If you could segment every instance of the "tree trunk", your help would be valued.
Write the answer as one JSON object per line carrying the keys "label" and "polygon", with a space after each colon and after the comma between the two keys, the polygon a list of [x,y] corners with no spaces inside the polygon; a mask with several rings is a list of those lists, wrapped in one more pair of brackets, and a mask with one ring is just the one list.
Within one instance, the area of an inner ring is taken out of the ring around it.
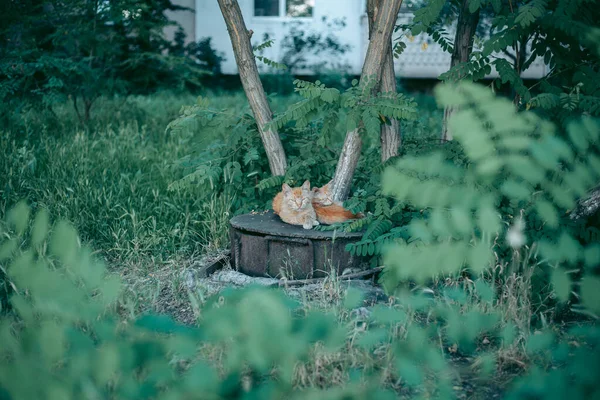
{"label": "tree trunk", "polygon": [[251,35],[246,28],[237,0],[217,0],[226,23],[228,32],[232,43],[237,66],[243,87],[256,121],[267,156],[272,175],[284,175],[287,165],[285,153],[280,139],[276,130],[266,130],[264,126],[272,120],[272,114],[262,84],[260,80],[256,63],[250,40]]}
{"label": "tree trunk", "polygon": [[577,201],[576,206],[570,215],[570,219],[577,220],[583,218],[588,218],[596,213],[600,208],[600,184],[590,191],[587,196]]}
{"label": "tree trunk", "polygon": [[[389,125],[384,123],[381,127],[380,139],[381,143],[381,158],[382,162],[386,161],[390,158],[398,155],[398,151],[401,141],[400,125],[399,121],[395,119],[391,119]],[[396,80],[393,59],[393,50],[391,42],[389,49],[385,56],[381,79],[380,92],[387,93],[397,93]],[[371,38],[372,32],[374,26],[376,14],[381,9],[382,0],[368,0],[367,9],[369,28],[369,38]]]}
{"label": "tree trunk", "polygon": [[[527,48],[528,36],[523,36],[515,45],[515,62],[514,67],[516,74],[520,77],[523,69],[523,65],[527,58]],[[515,91],[513,86],[514,96],[513,102],[518,109],[521,102],[521,96]]]}
{"label": "tree trunk", "polygon": [[[381,127],[381,159],[383,163],[390,158],[398,155],[398,151],[401,144],[401,140],[400,121],[395,119],[390,119],[390,124],[383,124]],[[394,68],[392,48],[390,47],[389,53],[385,60],[382,77],[381,88],[381,92],[386,93],[397,93],[395,73]]]}
{"label": "tree trunk", "polygon": [[[381,77],[385,59],[391,46],[391,38],[402,0],[381,0],[380,11],[375,14],[375,23],[372,30],[366,55],[361,75],[361,85],[365,85],[368,80],[375,79],[374,91],[378,88]],[[359,128],[347,133],[334,177],[332,189],[334,200],[339,201],[345,200],[349,193],[352,181],[362,147],[362,140],[359,133]]]}
{"label": "tree trunk", "polygon": [[[474,36],[479,20],[480,13],[479,9],[471,14],[469,10],[469,0],[462,0],[460,8],[455,37],[451,62],[451,68],[457,65],[468,61],[473,47]],[[444,111],[444,117],[441,138],[442,142],[452,140],[452,135],[448,127],[448,121],[450,117],[456,110],[452,107],[446,107]]]}

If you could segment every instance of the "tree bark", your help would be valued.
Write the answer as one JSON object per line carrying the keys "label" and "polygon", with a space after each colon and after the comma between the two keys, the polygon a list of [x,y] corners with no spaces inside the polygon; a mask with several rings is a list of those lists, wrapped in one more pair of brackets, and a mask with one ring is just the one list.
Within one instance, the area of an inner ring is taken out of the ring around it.
{"label": "tree bark", "polygon": [[[469,0],[462,0],[461,3],[454,42],[451,63],[451,68],[460,63],[466,62],[469,60],[473,47],[474,36],[479,20],[480,14],[479,9],[471,14],[469,10]],[[452,134],[449,130],[448,125],[448,121],[450,117],[456,110],[452,107],[446,107],[444,111],[444,117],[441,135],[441,142],[452,140]]]}
{"label": "tree bark", "polygon": [[577,220],[583,218],[588,218],[596,213],[600,208],[600,183],[585,197],[577,201],[576,206],[570,215],[570,219]]}
{"label": "tree bark", "polygon": [[287,165],[286,156],[280,139],[276,130],[266,130],[265,125],[272,121],[272,114],[262,84],[260,80],[256,63],[250,40],[251,35],[247,29],[240,9],[237,0],[218,0],[219,5],[232,43],[237,66],[243,87],[256,121],[267,156],[272,175],[284,175]]}
{"label": "tree bark", "polygon": [[[368,47],[361,75],[361,85],[366,86],[367,81],[375,79],[374,91],[378,88],[382,73],[385,58],[391,46],[391,38],[402,0],[382,0],[379,12],[376,13],[374,26],[371,33]],[[333,180],[332,190],[335,201],[344,201],[348,196],[362,147],[362,140],[358,129],[354,130],[347,132],[343,147]]]}
{"label": "tree bark", "polygon": [[[381,158],[382,162],[386,161],[390,158],[398,155],[398,151],[401,141],[400,125],[399,121],[395,119],[391,119],[389,125],[384,123],[381,127],[380,139],[381,145]],[[397,93],[396,80],[393,59],[393,50],[391,42],[390,46],[385,56],[380,86],[380,92],[385,93]],[[381,9],[382,0],[368,0],[367,5],[367,9],[369,29],[369,38],[371,38],[372,33],[375,22],[376,13]]]}
{"label": "tree bark", "polygon": [[[383,124],[381,127],[381,159],[383,163],[390,158],[398,155],[398,151],[401,144],[401,140],[400,121],[395,119],[390,119],[390,124]],[[397,93],[395,73],[394,68],[392,48],[390,47],[389,53],[385,60],[382,77],[381,88],[381,92],[386,93]]]}

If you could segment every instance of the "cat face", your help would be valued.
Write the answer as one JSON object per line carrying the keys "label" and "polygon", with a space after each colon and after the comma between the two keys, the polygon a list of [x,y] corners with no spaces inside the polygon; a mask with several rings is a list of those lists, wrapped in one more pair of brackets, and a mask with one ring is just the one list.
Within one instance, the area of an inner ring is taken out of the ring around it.
{"label": "cat face", "polygon": [[287,203],[288,207],[292,210],[301,211],[299,210],[304,210],[312,206],[312,200],[313,194],[310,189],[310,183],[307,179],[300,188],[293,189],[288,185],[284,183],[282,186],[283,196],[283,201]]}
{"label": "cat face", "polygon": [[331,190],[332,180],[321,188],[313,188],[313,202],[323,206],[328,206],[333,204],[334,202],[333,198],[333,194]]}

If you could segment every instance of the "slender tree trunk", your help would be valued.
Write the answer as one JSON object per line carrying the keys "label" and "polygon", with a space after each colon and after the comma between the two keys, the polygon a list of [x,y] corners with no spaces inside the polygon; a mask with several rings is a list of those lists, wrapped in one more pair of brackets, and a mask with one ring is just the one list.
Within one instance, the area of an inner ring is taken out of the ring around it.
{"label": "slender tree trunk", "polygon": [[[460,63],[467,62],[469,59],[472,51],[475,31],[478,25],[480,13],[479,9],[474,13],[470,13],[469,8],[469,0],[462,0],[461,3],[457,25],[451,62],[451,68]],[[452,107],[446,107],[444,111],[444,117],[441,136],[441,142],[452,140],[452,135],[448,128],[448,121],[450,117],[456,110]]]}
{"label": "slender tree trunk", "polygon": [[264,126],[272,120],[272,115],[259,75],[250,40],[251,35],[247,29],[240,9],[237,0],[217,0],[226,23],[232,44],[241,81],[246,95],[254,115],[269,162],[271,173],[275,175],[284,175],[287,165],[286,156],[280,139],[276,130],[266,130]]}
{"label": "slender tree trunk", "polygon": [[570,215],[571,219],[576,220],[583,218],[588,218],[598,212],[600,208],[600,184],[599,184],[587,194],[587,196],[578,200],[576,206],[573,210]]}
{"label": "slender tree trunk", "polygon": [[[380,139],[381,143],[381,158],[382,162],[386,161],[390,158],[398,155],[398,151],[401,141],[400,125],[399,121],[395,119],[391,119],[389,125],[384,123],[381,127]],[[397,93],[396,80],[393,59],[393,50],[391,42],[389,49],[385,56],[380,85],[380,92],[387,93]],[[373,30],[376,14],[381,9],[382,0],[368,0],[367,9],[369,28],[369,39]]]}
{"label": "slender tree trunk", "polygon": [[[527,58],[527,48],[528,36],[523,36],[515,45],[515,60],[514,67],[516,74],[520,77],[523,69],[523,65]],[[513,102],[518,109],[521,100],[521,96],[513,89],[514,93],[514,97]]]}
{"label": "slender tree trunk", "polygon": [[[391,46],[391,38],[402,0],[382,0],[380,11],[376,13],[374,26],[371,33],[368,47],[361,75],[361,85],[365,86],[367,81],[375,79],[374,91],[378,88],[381,77],[386,56]],[[347,133],[334,177],[332,190],[335,201],[344,201],[348,196],[362,147],[362,140],[359,133],[359,128]]]}
{"label": "slender tree trunk", "polygon": [[[398,155],[398,151],[401,144],[401,140],[400,121],[395,119],[390,119],[390,124],[384,124],[381,128],[381,159],[383,163],[390,158]],[[392,48],[390,47],[389,54],[385,61],[381,85],[381,92],[388,93],[397,93],[395,72],[394,68]]]}

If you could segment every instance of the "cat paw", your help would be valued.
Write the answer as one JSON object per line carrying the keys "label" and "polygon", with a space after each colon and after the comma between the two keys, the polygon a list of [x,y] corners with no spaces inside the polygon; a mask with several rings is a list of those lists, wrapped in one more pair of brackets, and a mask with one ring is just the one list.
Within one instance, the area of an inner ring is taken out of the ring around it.
{"label": "cat paw", "polygon": [[304,223],[303,226],[304,229],[312,229],[313,225],[309,223]]}
{"label": "cat paw", "polygon": [[313,226],[316,226],[320,225],[319,221],[314,220],[316,221],[313,222]]}

